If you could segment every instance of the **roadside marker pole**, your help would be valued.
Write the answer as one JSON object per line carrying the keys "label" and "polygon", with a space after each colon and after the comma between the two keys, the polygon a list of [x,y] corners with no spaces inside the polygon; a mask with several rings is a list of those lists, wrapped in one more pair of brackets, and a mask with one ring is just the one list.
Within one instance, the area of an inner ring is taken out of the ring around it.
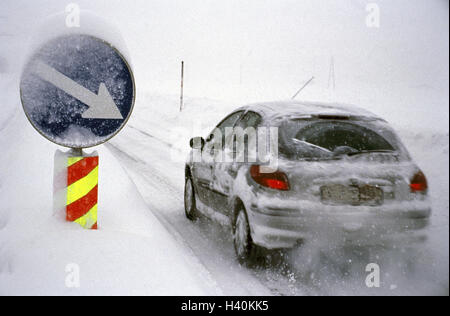
{"label": "roadside marker pole", "polygon": [[183,109],[183,105],[184,91],[184,61],[182,61],[181,64],[181,86],[180,103],[180,113]]}
{"label": "roadside marker pole", "polygon": [[67,162],[67,193],[66,216],[66,221],[75,222],[86,229],[97,229],[97,214],[98,192],[98,180],[99,158],[98,156],[82,157],[84,156],[72,157],[68,157]]}
{"label": "roadside marker pole", "polygon": [[79,150],[72,150],[64,153],[60,150],[56,150],[54,161],[54,191],[53,196],[54,210],[54,214],[67,221],[76,223],[86,229],[97,229],[98,184],[99,156],[96,152],[88,155]]}

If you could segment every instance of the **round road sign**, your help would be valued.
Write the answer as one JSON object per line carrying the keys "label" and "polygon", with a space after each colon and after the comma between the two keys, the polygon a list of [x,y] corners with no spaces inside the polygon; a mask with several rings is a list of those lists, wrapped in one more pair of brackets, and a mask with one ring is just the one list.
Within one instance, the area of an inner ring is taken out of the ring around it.
{"label": "round road sign", "polygon": [[21,80],[20,89],[23,108],[29,120],[36,130],[49,140],[63,146],[73,148],[85,148],[95,146],[105,142],[117,134],[126,123],[132,113],[135,97],[135,86],[133,74],[128,63],[119,51],[107,42],[92,36],[78,34],[59,37],[46,43],[32,56],[24,69]]}

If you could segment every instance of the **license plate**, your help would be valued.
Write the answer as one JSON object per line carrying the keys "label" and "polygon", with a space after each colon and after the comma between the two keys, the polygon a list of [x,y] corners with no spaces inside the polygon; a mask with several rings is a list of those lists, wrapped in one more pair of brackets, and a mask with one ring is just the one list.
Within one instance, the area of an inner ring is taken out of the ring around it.
{"label": "license plate", "polygon": [[383,191],[381,188],[374,186],[368,185],[364,185],[366,186],[359,187],[360,197],[360,201],[363,203],[368,203],[372,204],[379,205],[383,203]]}
{"label": "license plate", "polygon": [[350,186],[339,184],[334,184],[330,185],[326,185],[321,187],[321,197],[323,202],[333,204],[343,204],[358,205],[362,204],[377,205],[382,204],[383,200],[383,192],[380,188],[373,186],[367,185],[359,187],[357,186]]}

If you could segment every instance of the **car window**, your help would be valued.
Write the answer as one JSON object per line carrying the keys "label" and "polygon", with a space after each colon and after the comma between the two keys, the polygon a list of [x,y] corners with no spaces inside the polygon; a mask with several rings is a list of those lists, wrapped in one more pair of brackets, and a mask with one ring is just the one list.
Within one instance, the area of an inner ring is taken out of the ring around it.
{"label": "car window", "polygon": [[326,149],[330,151],[336,150],[336,148],[345,146],[350,147],[358,151],[389,150],[394,150],[394,148],[382,137],[375,132],[361,126],[349,123],[337,122],[320,122],[322,123],[317,123],[300,130],[294,138]]}
{"label": "car window", "polygon": [[[244,115],[236,125],[237,128],[242,128],[243,131],[247,131],[245,130],[249,128],[254,128],[254,132],[262,121],[262,117],[258,114],[254,112],[250,111]],[[234,137],[233,141],[239,141],[239,140],[244,142],[247,147],[248,145],[248,135],[245,135],[245,137],[237,139],[235,134],[232,136]],[[252,141],[256,142],[256,138]],[[229,140],[228,138],[227,141]]]}
{"label": "car window", "polygon": [[[234,127],[235,124],[242,115],[245,112],[243,111],[239,111],[230,115],[223,120],[221,121],[223,122],[219,123],[215,129],[219,129],[223,136],[224,134],[225,136],[225,129],[228,127]],[[211,134],[212,134],[215,132],[213,131]]]}
{"label": "car window", "polygon": [[[227,128],[234,127],[236,123],[241,117],[245,111],[239,111],[231,114],[219,123],[215,129],[211,132],[206,141],[210,144],[204,148],[210,150],[218,150],[222,148],[225,143],[225,134]],[[222,137],[221,138],[216,137]]]}
{"label": "car window", "polygon": [[326,121],[305,122],[300,120],[292,120],[281,125],[281,137],[280,152],[299,158],[329,158],[335,156],[338,152],[346,153],[370,151],[395,151],[399,150],[399,146],[390,142],[383,137],[376,128],[371,129],[354,122]]}
{"label": "car window", "polygon": [[[226,135],[225,143],[228,149],[232,151],[236,155],[238,155],[238,150],[241,150],[241,157],[242,161],[248,161],[250,147],[253,155],[252,157],[256,154],[257,148],[257,129],[262,121],[262,117],[258,114],[254,112],[249,111],[237,122],[235,131],[231,134]],[[253,128],[253,130],[249,129]]]}
{"label": "car window", "polygon": [[254,112],[250,111],[246,113],[242,118],[236,125],[237,127],[241,127],[244,129],[248,127],[250,127],[257,128],[260,123],[261,123],[262,119],[260,115]]}

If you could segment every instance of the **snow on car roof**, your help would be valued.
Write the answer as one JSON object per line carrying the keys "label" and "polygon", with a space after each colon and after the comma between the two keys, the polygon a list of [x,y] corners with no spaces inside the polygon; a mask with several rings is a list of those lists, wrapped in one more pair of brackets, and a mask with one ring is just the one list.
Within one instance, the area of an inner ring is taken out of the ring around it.
{"label": "snow on car roof", "polygon": [[352,116],[374,119],[381,119],[376,115],[368,111],[357,106],[337,103],[310,102],[298,101],[294,101],[286,101],[268,102],[251,104],[243,107],[240,109],[251,110],[257,112],[268,118],[289,117],[313,116],[320,115]]}

